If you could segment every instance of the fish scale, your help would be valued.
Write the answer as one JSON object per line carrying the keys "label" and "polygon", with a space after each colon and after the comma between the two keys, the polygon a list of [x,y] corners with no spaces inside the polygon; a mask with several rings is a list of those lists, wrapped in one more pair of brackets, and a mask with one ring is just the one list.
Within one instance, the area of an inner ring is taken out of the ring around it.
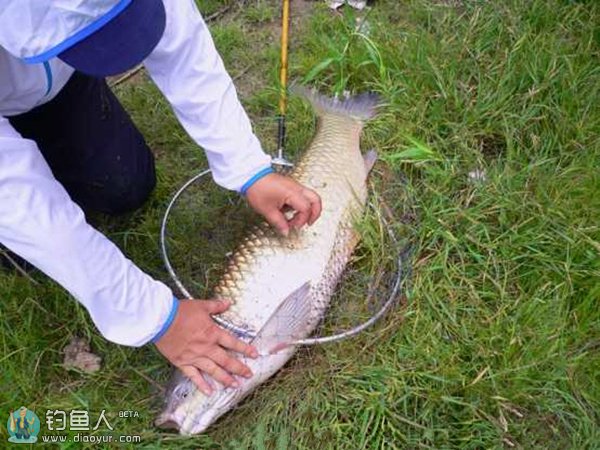
{"label": "fish scale", "polygon": [[[323,210],[319,221],[312,226],[293,232],[287,238],[279,236],[271,227],[264,223],[251,232],[231,257],[231,261],[222,280],[214,290],[215,298],[225,298],[233,302],[232,308],[221,316],[236,325],[254,330],[260,329],[278,306],[280,302],[303,283],[309,281],[317,285],[323,276],[333,248],[338,229],[352,226],[352,210],[359,210],[366,197],[366,173],[358,145],[361,123],[349,117],[334,116],[321,119],[316,135],[305,156],[290,176],[302,184],[318,192],[322,200]],[[277,297],[281,301],[272,301]]]}
{"label": "fish scale", "polygon": [[325,313],[337,284],[359,239],[353,225],[363,210],[367,195],[366,180],[371,165],[365,162],[359,148],[360,135],[364,121],[373,115],[377,100],[375,96],[367,94],[339,101],[304,92],[317,111],[319,119],[315,136],[302,158],[290,176],[305,186],[313,189],[320,195],[323,206],[321,216],[312,226],[293,231],[285,238],[264,222],[251,230],[230,258],[224,274],[214,290],[214,297],[232,300],[232,305],[221,317],[237,326],[258,332],[255,342],[262,356],[256,359],[242,358],[255,375],[249,380],[239,378],[240,388],[226,388],[208,398],[180,374],[168,396],[167,407],[157,421],[158,425],[174,427],[184,434],[200,433],[254,388],[270,377],[292,357],[296,347],[288,346],[272,354],[275,347],[310,335]]}

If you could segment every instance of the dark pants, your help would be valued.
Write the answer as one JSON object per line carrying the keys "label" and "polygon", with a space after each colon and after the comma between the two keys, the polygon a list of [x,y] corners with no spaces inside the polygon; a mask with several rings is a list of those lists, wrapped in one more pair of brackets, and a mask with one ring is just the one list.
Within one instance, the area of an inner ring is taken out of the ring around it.
{"label": "dark pants", "polygon": [[113,214],[119,214],[136,209],[144,203],[156,184],[154,158],[143,137],[104,80],[87,76],[76,72],[57,96],[49,102],[21,115],[9,117],[10,124],[24,137],[35,141],[57,180],[65,187],[72,199],[84,209]]}

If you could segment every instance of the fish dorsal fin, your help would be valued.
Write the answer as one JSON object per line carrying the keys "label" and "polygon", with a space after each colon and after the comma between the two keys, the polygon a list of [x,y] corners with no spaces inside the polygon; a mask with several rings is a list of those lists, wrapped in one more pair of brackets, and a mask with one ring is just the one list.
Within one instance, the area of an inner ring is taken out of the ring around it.
{"label": "fish dorsal fin", "polygon": [[306,282],[284,299],[257,334],[252,343],[257,349],[260,354],[265,354],[272,353],[286,346],[291,342],[299,337],[301,332],[306,329],[311,320],[311,313],[312,303],[310,300],[310,290],[311,286],[310,282]]}

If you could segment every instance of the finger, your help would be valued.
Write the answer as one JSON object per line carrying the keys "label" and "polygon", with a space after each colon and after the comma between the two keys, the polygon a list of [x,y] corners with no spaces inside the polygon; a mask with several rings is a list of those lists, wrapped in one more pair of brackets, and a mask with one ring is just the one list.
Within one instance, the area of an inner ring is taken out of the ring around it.
{"label": "finger", "polygon": [[264,218],[282,234],[282,235],[287,236],[289,233],[289,225],[282,212],[277,209],[273,209],[264,213]]}
{"label": "finger", "polygon": [[295,209],[297,213],[289,223],[291,227],[300,228],[306,224],[310,215],[311,209],[311,205],[308,199],[301,194],[297,193],[290,197],[285,203]]}
{"label": "finger", "polygon": [[190,366],[180,367],[181,372],[189,378],[198,388],[201,391],[206,395],[209,396],[211,395],[213,391],[210,385],[206,381],[197,368]]}
{"label": "finger", "polygon": [[237,359],[233,357],[229,353],[222,349],[217,350],[211,356],[215,362],[229,373],[249,378],[252,376],[252,372],[249,367]]}
{"label": "finger", "polygon": [[227,349],[232,350],[236,352],[252,358],[256,358],[259,356],[257,350],[254,346],[247,344],[241,340],[236,338],[228,332],[223,331],[223,332],[219,334],[218,343],[223,347]]}
{"label": "finger", "polygon": [[321,198],[316,192],[311,189],[304,189],[303,193],[310,203],[311,207],[311,211],[309,219],[307,224],[311,225],[318,219],[321,214],[322,210],[322,203]]}
{"label": "finger", "polygon": [[197,360],[194,364],[197,367],[208,374],[224,386],[240,387],[237,381],[214,361],[206,357],[204,357]]}
{"label": "finger", "polygon": [[231,306],[231,302],[226,300],[202,300],[201,303],[205,309],[209,314],[219,314],[227,310]]}

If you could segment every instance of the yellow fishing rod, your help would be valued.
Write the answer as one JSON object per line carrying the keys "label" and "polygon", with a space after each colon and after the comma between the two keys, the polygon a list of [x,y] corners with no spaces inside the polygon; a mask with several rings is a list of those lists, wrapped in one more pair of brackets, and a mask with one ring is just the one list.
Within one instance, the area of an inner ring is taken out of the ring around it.
{"label": "yellow fishing rod", "polygon": [[285,146],[286,132],[287,89],[288,75],[288,58],[289,38],[290,16],[290,0],[283,0],[282,17],[281,48],[280,71],[280,89],[278,122],[277,157],[273,159],[272,163],[281,166],[285,169],[294,166],[283,155]]}

